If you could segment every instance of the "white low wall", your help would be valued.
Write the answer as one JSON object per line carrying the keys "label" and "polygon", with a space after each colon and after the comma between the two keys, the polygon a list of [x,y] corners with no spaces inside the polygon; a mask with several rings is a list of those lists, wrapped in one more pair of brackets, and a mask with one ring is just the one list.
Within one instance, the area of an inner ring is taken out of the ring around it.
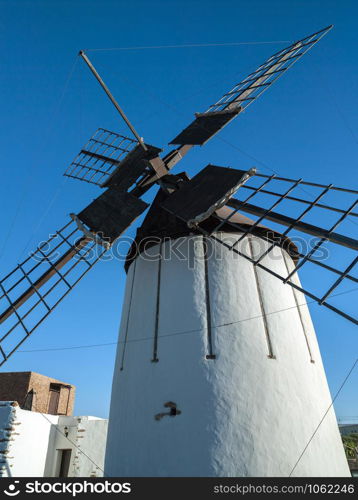
{"label": "white low wall", "polygon": [[[71,462],[68,477],[103,477],[105,451],[107,434],[108,420],[90,416],[82,416],[80,417],[60,417],[57,427],[56,438],[54,449],[54,460],[47,470],[45,475],[52,477],[58,476],[59,470],[58,450],[72,448]],[[69,432],[66,439],[65,432]]]}
{"label": "white low wall", "polygon": [[6,477],[15,476],[15,477],[28,476],[43,476],[49,450],[53,447],[54,442],[51,428],[58,422],[58,416],[46,415],[46,419],[42,414],[19,409],[16,403],[0,402],[0,431],[6,440],[2,443],[3,447],[3,452],[2,475]]}
{"label": "white low wall", "polygon": [[72,450],[68,477],[103,477],[104,459],[108,420],[87,416],[76,417],[56,416],[23,410],[18,407],[16,402],[0,402],[0,477],[55,477],[59,476],[61,450],[66,449]]}

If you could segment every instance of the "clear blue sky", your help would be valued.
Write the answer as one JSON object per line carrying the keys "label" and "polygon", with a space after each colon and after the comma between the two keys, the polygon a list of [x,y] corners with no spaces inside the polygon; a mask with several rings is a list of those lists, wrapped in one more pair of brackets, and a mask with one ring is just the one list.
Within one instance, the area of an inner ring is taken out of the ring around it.
{"label": "clear blue sky", "polygon": [[[332,23],[335,28],[245,113],[221,133],[223,137],[283,175],[351,187],[357,179],[357,21],[358,7],[354,0],[295,0],[249,1],[237,0],[125,1],[119,0],[21,1],[1,2],[0,35],[1,64],[2,132],[0,136],[1,164],[1,276],[43,238],[66,223],[68,213],[78,211],[100,192],[96,187],[70,180],[64,182],[62,173],[81,147],[99,126],[124,133],[125,128],[82,61],[78,61],[66,91],[60,101],[66,80],[79,49],[200,43],[296,40]],[[91,54],[94,62],[146,141],[159,146],[165,144],[191,120],[194,111],[201,111],[233,83],[245,76],[272,53],[286,46],[282,43],[241,46],[95,52]],[[24,346],[23,350],[112,342],[117,340],[125,275],[120,262],[99,263]],[[3,367],[3,371],[35,371],[75,384],[77,388],[76,414],[108,415],[115,346],[100,348],[18,353]],[[332,394],[337,390],[357,355],[357,334],[353,324],[314,304],[311,308]],[[207,147],[188,156],[180,168],[193,172],[211,162],[241,168],[254,166],[251,158],[215,139]],[[337,416],[358,415],[358,372],[356,368],[336,403]],[[357,294],[346,295],[349,302],[357,301]]]}

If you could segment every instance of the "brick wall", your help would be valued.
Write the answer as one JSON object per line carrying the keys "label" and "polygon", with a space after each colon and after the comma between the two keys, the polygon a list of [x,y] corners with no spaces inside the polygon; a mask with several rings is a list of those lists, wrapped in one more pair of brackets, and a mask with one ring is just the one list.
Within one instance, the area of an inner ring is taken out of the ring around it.
{"label": "brick wall", "polygon": [[[68,415],[72,415],[73,411],[75,394],[75,388],[72,384],[67,384],[58,380],[33,372],[11,372],[7,373],[0,373],[0,401],[17,401],[22,408],[26,399],[26,395],[31,391],[35,393],[32,399],[32,406],[25,408],[42,413],[49,413],[50,391],[51,384],[60,385],[60,390],[57,414]],[[26,401],[31,403],[31,398]]]}
{"label": "brick wall", "polygon": [[6,373],[0,373],[0,401],[17,401],[20,406],[24,404],[28,390],[31,374],[31,372],[8,372]]}
{"label": "brick wall", "polygon": [[[33,389],[36,393],[34,400],[33,410],[44,413],[48,413],[50,397],[50,384],[62,384],[60,391],[60,395],[57,414],[72,415],[73,411],[75,391],[75,387],[73,385],[65,384],[55,379],[32,372],[30,381],[29,390]],[[67,385],[70,387],[65,387],[62,385]]]}

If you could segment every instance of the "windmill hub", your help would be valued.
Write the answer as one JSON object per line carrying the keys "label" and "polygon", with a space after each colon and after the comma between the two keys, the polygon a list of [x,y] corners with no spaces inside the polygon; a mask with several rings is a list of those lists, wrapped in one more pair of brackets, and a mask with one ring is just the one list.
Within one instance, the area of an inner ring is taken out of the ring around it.
{"label": "windmill hub", "polygon": [[[254,221],[246,216],[238,212],[234,213],[233,209],[226,206],[215,210],[214,205],[211,215],[206,218],[199,227],[197,226],[191,227],[183,220],[173,215],[167,210],[163,208],[171,195],[162,190],[160,190],[154,200],[141,226],[138,228],[136,237],[131,246],[128,253],[125,264],[125,268],[127,272],[131,262],[140,254],[144,254],[144,259],[148,249],[165,241],[174,241],[186,236],[192,237],[198,235],[203,235],[203,231],[206,233],[211,234],[219,224],[220,220],[223,223],[219,230],[225,233],[236,233],[241,229],[247,231],[254,235],[258,235],[261,242],[270,241],[275,243],[275,246],[280,246],[285,249],[295,261],[297,257],[297,247],[289,238],[261,224],[255,225]],[[179,174],[184,183],[187,178],[186,174]]]}

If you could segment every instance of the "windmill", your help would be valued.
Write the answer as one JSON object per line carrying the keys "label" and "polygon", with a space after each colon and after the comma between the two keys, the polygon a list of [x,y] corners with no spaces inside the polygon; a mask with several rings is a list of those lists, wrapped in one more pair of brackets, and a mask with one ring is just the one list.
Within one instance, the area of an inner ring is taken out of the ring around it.
{"label": "windmill", "polygon": [[[139,216],[149,208],[126,259],[127,280],[113,386],[105,474],[112,476],[262,476],[294,474],[310,476],[349,475],[334,413],[330,412],[302,459],[296,464],[297,456],[331,402],[318,345],[304,296],[357,324],[353,314],[333,299],[347,283],[358,281],[353,272],[357,242],[351,235],[351,222],[356,217],[357,191],[336,186],[236,169],[209,164],[191,179],[185,173],[171,174],[171,170],[194,146],[203,145],[239,115],[329,31],[331,25],[280,50],[200,114],[169,143],[175,147],[161,157],[162,149],[144,142],[110,92],[85,53],[80,54],[128,126],[135,139],[104,129],[98,129],[68,168],[64,175],[100,186],[104,192],[77,214],[71,214],[69,221],[0,281],[0,346],[1,366],[20,346]],[[324,289],[301,284],[296,271],[309,267],[318,272],[313,284]],[[160,186],[151,206],[140,198],[153,186]],[[322,213],[326,213],[327,227],[322,227]],[[336,231],[345,224],[346,231]]]}

